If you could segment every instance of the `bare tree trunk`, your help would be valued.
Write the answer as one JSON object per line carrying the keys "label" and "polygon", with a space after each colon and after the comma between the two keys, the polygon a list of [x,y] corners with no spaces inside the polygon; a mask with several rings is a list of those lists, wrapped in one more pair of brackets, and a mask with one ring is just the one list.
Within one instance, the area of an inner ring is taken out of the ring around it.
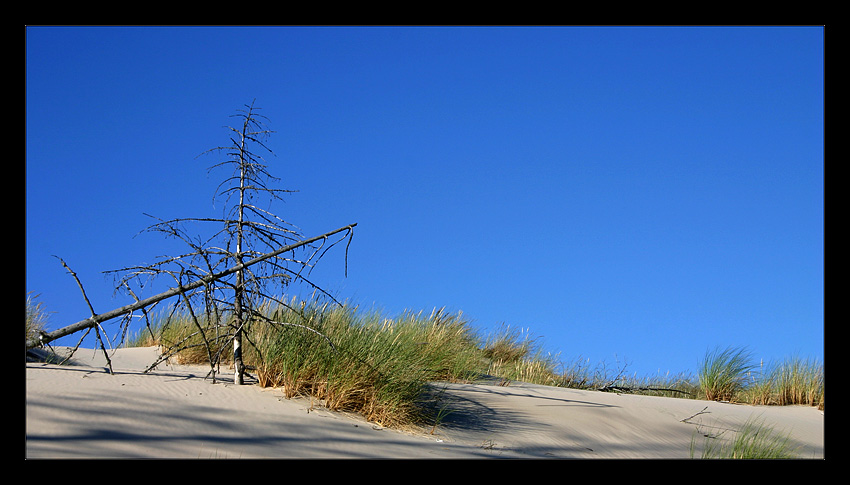
{"label": "bare tree trunk", "polygon": [[[244,368],[242,357],[242,331],[247,322],[243,319],[244,270],[239,270],[236,275],[236,283],[234,299],[235,322],[236,328],[233,341],[234,381],[235,385],[243,385]],[[247,163],[245,149],[245,139],[251,117],[246,117],[242,130],[239,148],[240,171],[238,217],[236,235],[236,258],[237,264],[241,264],[243,258],[242,253],[245,201],[245,187]]]}
{"label": "bare tree trunk", "polygon": [[244,375],[244,367],[242,357],[242,330],[240,327],[236,332],[233,342],[234,364],[234,383],[237,385],[243,385],[244,381],[243,377]]}
{"label": "bare tree trunk", "polygon": [[234,381],[236,385],[243,385],[244,368],[242,356],[242,332],[245,322],[243,317],[242,298],[242,271],[237,273],[237,287],[235,291],[234,307],[235,319],[234,325],[236,327],[233,340]]}

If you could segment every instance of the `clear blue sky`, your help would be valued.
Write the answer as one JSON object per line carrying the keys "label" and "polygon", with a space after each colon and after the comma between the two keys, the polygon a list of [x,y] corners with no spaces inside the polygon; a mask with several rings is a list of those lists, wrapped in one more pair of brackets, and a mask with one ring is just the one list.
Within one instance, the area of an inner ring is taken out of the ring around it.
{"label": "clear blue sky", "polygon": [[313,278],[340,298],[392,314],[443,307],[462,312],[484,333],[503,324],[526,329],[565,361],[586,357],[592,363],[625,361],[636,374],[692,372],[707,349],[744,345],[765,361],[796,355],[824,359],[824,31],[821,27],[704,28],[592,27],[417,28],[31,27],[26,29],[26,290],[39,294],[54,330],[90,316],[76,284],[53,255],[62,257],[79,275],[98,314],[128,303],[102,272],[151,261],[174,246],[155,234],[135,235],[152,222],[144,213],[163,218],[216,216],[211,197],[221,176],[207,176],[210,159],[195,156],[228,140],[231,115],[254,100],[270,120],[271,173],[281,178],[280,188],[298,190],[273,210],[310,236],[358,222],[344,278],[341,250],[325,258]]}

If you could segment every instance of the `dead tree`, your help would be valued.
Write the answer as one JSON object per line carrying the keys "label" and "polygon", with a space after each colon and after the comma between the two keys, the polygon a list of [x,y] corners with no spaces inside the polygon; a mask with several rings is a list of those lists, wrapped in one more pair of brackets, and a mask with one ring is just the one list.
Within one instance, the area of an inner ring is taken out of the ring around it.
{"label": "dead tree", "polygon": [[[313,247],[305,259],[297,259],[294,254],[278,254],[250,267],[244,265],[245,261],[287,245],[302,238],[294,226],[269,210],[273,202],[281,200],[282,195],[294,191],[274,188],[270,185],[280,179],[270,175],[262,154],[274,154],[264,143],[272,132],[264,127],[266,118],[258,114],[252,103],[233,116],[241,120],[237,127],[228,127],[231,133],[229,144],[211,149],[204,153],[222,156],[209,170],[229,170],[228,174],[216,190],[213,201],[223,201],[223,216],[219,219],[175,219],[156,223],[148,229],[177,237],[188,244],[191,251],[184,255],[168,258],[155,266],[137,267],[128,272],[131,279],[143,275],[170,275],[180,287],[185,279],[213,273],[222,265],[237,268],[231,278],[218,278],[198,288],[198,292],[192,295],[185,293],[180,297],[210,352],[211,347],[203,326],[212,324],[216,333],[209,338],[231,342],[235,384],[242,384],[244,373],[243,350],[246,331],[253,321],[262,317],[259,306],[263,301],[276,300],[274,295],[295,280],[305,281],[321,291],[327,293],[307,279],[310,270],[327,248]],[[185,231],[182,227],[191,222],[215,223],[218,228],[208,239],[202,239]],[[209,353],[211,366],[218,362],[224,346],[216,346],[216,354]],[[195,309],[190,296],[198,296],[203,305]],[[125,278],[120,284],[125,285],[129,282]]]}
{"label": "dead tree", "polygon": [[[230,169],[230,173],[216,189],[213,201],[224,201],[223,215],[219,218],[181,218],[159,221],[145,230],[159,232],[184,242],[189,249],[187,253],[162,257],[153,264],[134,266],[106,272],[118,274],[117,286],[137,298],[135,303],[102,315],[96,315],[56,332],[42,334],[39,341],[27,342],[28,347],[41,344],[79,330],[97,326],[101,321],[128,314],[137,309],[145,309],[165,299],[178,296],[172,311],[183,309],[191,318],[206,347],[213,376],[225,347],[221,343],[231,343],[235,383],[242,384],[244,375],[243,348],[246,330],[256,319],[265,319],[260,312],[261,303],[271,301],[286,305],[276,297],[293,281],[305,282],[332,299],[330,294],[309,280],[310,271],[322,256],[333,246],[346,239],[350,242],[354,223],[314,238],[304,239],[292,225],[273,213],[269,207],[283,195],[294,191],[272,188],[271,183],[279,180],[270,175],[263,158],[257,151],[273,154],[264,144],[270,132],[252,103],[235,115],[241,122],[238,127],[228,127],[231,132],[230,144],[204,151],[225,156],[209,169]],[[131,288],[135,285],[144,286],[148,278],[159,278],[164,276],[173,279],[173,288],[154,297],[139,300]],[[197,223],[217,228],[204,237],[185,229]],[[343,236],[331,242],[330,237],[339,234]],[[286,325],[298,325],[290,322],[275,322]]]}

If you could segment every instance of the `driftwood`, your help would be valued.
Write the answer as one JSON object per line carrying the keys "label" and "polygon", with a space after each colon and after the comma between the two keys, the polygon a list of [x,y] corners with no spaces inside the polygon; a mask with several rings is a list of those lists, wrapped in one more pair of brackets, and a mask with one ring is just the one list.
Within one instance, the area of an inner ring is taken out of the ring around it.
{"label": "driftwood", "polygon": [[324,234],[282,247],[272,252],[266,253],[217,273],[211,274],[186,285],[177,286],[159,294],[113,310],[105,313],[99,314],[73,324],[51,332],[41,332],[35,337],[26,341],[26,349],[30,349],[48,344],[52,341],[79,331],[95,327],[101,323],[149,306],[161,301],[201,287],[212,282],[235,273],[250,266],[281,254],[347,230],[350,231],[358,224],[354,223]]}

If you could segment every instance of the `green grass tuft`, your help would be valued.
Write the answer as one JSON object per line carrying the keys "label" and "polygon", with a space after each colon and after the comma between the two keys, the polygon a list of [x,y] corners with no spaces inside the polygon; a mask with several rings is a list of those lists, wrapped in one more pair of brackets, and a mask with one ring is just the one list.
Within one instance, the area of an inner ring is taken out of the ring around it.
{"label": "green grass tuft", "polygon": [[[775,432],[774,428],[766,425],[762,420],[749,419],[735,434],[734,438],[727,442],[722,441],[717,437],[706,438],[701,457],[716,459],[790,459],[797,458],[796,450],[791,444],[789,435]],[[692,439],[691,448],[691,458],[695,455],[695,443]]]}
{"label": "green grass tuft", "polygon": [[739,393],[746,387],[748,377],[755,367],[752,361],[750,352],[746,349],[728,347],[724,349],[717,349],[707,352],[699,369],[699,383],[704,399],[716,401],[734,401]]}
{"label": "green grass tuft", "polygon": [[29,291],[26,296],[26,336],[26,340],[30,340],[36,337],[40,332],[44,331],[47,324],[47,313],[43,307],[43,303],[37,300],[39,295],[34,295]]}

